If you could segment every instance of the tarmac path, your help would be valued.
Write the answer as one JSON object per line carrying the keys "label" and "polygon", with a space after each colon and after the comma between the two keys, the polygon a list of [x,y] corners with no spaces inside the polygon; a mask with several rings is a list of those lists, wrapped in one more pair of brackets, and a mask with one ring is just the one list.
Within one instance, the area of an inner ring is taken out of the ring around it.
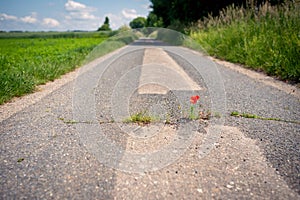
{"label": "tarmac path", "polygon": [[[0,107],[0,161],[0,199],[7,199],[300,199],[300,106],[299,89],[269,78],[255,72],[256,76],[247,75],[237,66],[229,67],[191,50],[182,47],[168,46],[158,41],[148,40],[139,40],[134,43],[96,60],[73,73],[52,90],[48,91],[46,86],[34,96],[31,102],[26,97]],[[153,117],[151,124],[140,124],[128,122],[129,117],[138,113]],[[229,116],[234,111],[249,113],[268,118],[277,118],[283,121],[246,118]],[[201,119],[191,120],[191,106],[190,99],[191,95],[200,95],[200,100],[194,108],[194,113],[202,112]],[[211,113],[211,119],[206,119],[207,113]]]}

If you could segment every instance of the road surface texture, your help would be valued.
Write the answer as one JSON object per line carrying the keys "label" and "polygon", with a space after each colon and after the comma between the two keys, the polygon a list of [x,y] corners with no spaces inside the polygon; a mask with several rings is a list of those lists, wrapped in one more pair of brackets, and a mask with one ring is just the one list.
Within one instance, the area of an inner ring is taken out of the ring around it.
{"label": "road surface texture", "polygon": [[[298,88],[288,90],[289,86],[260,75],[256,77],[246,75],[237,67],[227,67],[186,48],[169,46],[156,41],[145,41],[136,42],[87,65],[67,76],[66,81],[58,80],[60,86],[48,91],[46,86],[35,94],[5,105],[1,107],[0,135],[1,139],[0,192],[0,199],[299,199],[300,189],[300,101]],[[232,111],[244,112],[270,118],[277,118],[288,121],[265,120],[230,116]],[[149,124],[134,123],[128,122],[129,116],[138,113],[153,117],[153,121]],[[200,99],[193,111],[204,115],[199,120],[191,120],[190,99],[191,95],[199,95]],[[205,116],[209,111],[213,116],[208,120]]]}

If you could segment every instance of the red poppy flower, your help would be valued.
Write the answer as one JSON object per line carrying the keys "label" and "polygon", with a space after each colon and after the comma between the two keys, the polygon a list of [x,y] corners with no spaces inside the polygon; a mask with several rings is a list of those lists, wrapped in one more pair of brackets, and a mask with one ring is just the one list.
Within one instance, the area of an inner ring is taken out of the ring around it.
{"label": "red poppy flower", "polygon": [[192,104],[196,104],[197,102],[200,98],[197,94],[196,96],[192,96],[190,99],[190,101]]}

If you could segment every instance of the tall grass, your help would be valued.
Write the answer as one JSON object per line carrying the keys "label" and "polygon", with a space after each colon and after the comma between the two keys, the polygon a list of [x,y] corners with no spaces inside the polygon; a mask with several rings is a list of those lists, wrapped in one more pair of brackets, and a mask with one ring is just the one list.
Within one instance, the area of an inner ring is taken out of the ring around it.
{"label": "tall grass", "polygon": [[244,64],[252,69],[263,71],[270,75],[275,76],[283,80],[289,80],[295,82],[300,82],[300,8],[299,4],[294,4],[290,3],[274,7],[267,3],[258,7],[249,5],[247,8],[239,8],[232,5],[221,11],[219,17],[209,17],[200,22],[192,29],[191,34],[192,38],[198,42],[212,55],[232,62]]}

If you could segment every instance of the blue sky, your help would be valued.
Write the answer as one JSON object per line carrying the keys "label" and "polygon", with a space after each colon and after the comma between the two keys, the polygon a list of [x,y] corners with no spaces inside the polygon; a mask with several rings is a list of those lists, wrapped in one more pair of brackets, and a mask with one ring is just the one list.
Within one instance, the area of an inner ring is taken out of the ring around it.
{"label": "blue sky", "polygon": [[149,12],[150,0],[0,0],[0,30],[8,31],[12,30],[35,31],[55,31],[78,30],[96,30],[99,26],[103,24],[105,16],[108,16],[110,20],[111,29],[116,29],[125,24],[128,24],[133,19],[139,16],[147,16]]}

